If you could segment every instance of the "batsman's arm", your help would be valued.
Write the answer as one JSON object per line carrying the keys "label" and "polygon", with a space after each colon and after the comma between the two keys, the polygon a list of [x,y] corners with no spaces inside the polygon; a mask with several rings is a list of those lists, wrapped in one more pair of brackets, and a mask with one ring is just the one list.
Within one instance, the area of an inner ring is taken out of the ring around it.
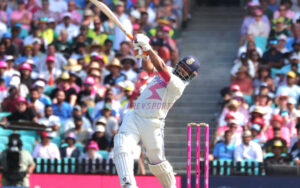
{"label": "batsman's arm", "polygon": [[153,72],[154,71],[154,67],[150,60],[148,56],[143,58],[142,59],[142,67],[145,71],[149,72]]}
{"label": "batsman's arm", "polygon": [[158,72],[161,77],[167,82],[170,80],[170,74],[167,67],[165,63],[152,48],[146,52],[148,53],[148,54],[150,58],[150,61]]}

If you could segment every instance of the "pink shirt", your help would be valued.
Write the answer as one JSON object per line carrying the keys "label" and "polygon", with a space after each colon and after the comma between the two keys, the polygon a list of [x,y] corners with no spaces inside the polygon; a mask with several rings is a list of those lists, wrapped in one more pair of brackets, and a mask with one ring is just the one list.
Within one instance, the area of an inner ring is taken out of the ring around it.
{"label": "pink shirt", "polygon": [[[19,12],[21,11],[13,11],[11,14],[11,19],[22,19],[20,18],[24,17],[25,13],[27,12],[28,14],[29,19],[31,20],[32,18],[32,14],[33,13],[29,12],[28,13],[27,10],[22,10],[24,11]],[[30,29],[30,25],[26,25],[22,23],[20,24],[22,24],[22,28],[27,29],[25,30],[29,30]]]}
{"label": "pink shirt", "polygon": [[[282,137],[285,141],[286,140],[288,147],[290,143],[290,132],[288,128],[286,127],[281,127],[281,139]],[[273,128],[274,127],[270,126],[265,133],[265,134],[267,138],[267,140],[269,140],[273,138],[274,136],[273,132]]]}
{"label": "pink shirt", "polygon": [[[70,12],[71,16],[71,19],[74,20],[76,20],[79,24],[82,20],[82,15],[76,10],[72,10],[74,11]],[[64,11],[62,14],[61,12],[60,18],[63,19],[63,15],[66,13]]]}
{"label": "pink shirt", "polygon": [[[294,18],[295,14],[295,12],[290,10],[288,10],[286,14],[286,17],[292,19]],[[280,18],[280,14],[278,10],[275,12],[274,13],[274,19],[278,18],[279,16]]]}
{"label": "pink shirt", "polygon": [[6,11],[0,10],[0,21],[4,23],[7,23],[7,15]]}

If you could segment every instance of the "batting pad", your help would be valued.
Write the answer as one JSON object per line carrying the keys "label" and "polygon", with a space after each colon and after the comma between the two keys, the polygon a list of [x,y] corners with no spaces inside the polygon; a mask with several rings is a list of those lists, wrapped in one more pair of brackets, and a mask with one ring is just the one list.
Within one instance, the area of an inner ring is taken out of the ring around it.
{"label": "batting pad", "polygon": [[133,158],[130,154],[130,149],[126,148],[125,139],[126,141],[126,136],[122,134],[117,134],[114,139],[114,156],[113,158],[117,171],[120,181],[121,186],[127,188],[137,188],[133,170],[134,168],[134,162]]}
{"label": "batting pad", "polygon": [[149,164],[149,168],[152,173],[158,178],[160,182],[163,187],[164,188],[176,188],[176,182],[172,167],[168,161],[165,161],[159,164],[155,165],[153,165]]}

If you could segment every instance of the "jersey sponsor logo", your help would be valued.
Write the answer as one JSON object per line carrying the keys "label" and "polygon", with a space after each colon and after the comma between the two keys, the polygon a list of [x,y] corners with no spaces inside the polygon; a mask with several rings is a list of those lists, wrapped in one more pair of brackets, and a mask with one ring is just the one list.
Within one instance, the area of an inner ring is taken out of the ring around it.
{"label": "jersey sponsor logo", "polygon": [[149,89],[152,93],[152,95],[146,99],[156,99],[161,100],[161,98],[158,93],[157,90],[162,88],[166,88],[167,84],[165,81],[161,80],[159,76],[157,76],[153,79],[155,79],[156,84],[155,84],[150,87],[149,88]]}
{"label": "jersey sponsor logo", "polygon": [[148,103],[134,103],[134,109],[152,110],[168,110],[172,107],[174,103],[160,102],[154,103],[150,102]]}

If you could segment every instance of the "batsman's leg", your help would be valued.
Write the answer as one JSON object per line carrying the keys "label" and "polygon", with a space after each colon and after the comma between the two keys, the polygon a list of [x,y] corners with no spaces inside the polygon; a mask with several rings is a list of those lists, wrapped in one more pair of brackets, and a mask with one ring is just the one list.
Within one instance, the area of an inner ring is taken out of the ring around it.
{"label": "batsman's leg", "polygon": [[150,120],[145,120],[147,121],[142,122],[139,127],[139,131],[141,132],[141,138],[146,150],[146,154],[149,160],[149,168],[152,173],[157,177],[161,184],[164,188],[176,188],[176,182],[174,174],[173,169],[169,162],[166,160],[164,152],[164,132],[163,130],[164,124],[163,122],[154,120],[150,122],[146,122]]}
{"label": "batsman's leg", "polygon": [[136,182],[134,176],[134,160],[132,154],[132,149],[134,148],[130,147],[138,144],[139,140],[139,135],[135,126],[134,121],[132,121],[132,119],[131,114],[124,119],[124,120],[118,134],[115,135],[114,140],[114,155],[113,159],[116,167],[120,182],[122,188],[137,188]]}

